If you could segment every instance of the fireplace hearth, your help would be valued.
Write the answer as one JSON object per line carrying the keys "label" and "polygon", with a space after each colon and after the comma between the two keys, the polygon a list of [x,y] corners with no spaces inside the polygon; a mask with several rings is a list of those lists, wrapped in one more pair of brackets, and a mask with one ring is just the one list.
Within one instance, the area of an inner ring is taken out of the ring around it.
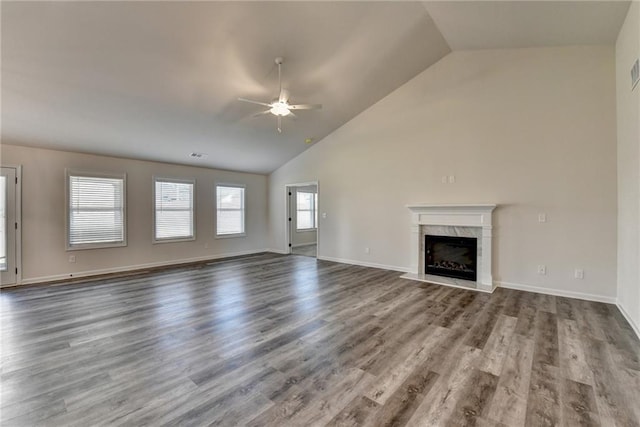
{"label": "fireplace hearth", "polygon": [[474,281],[477,279],[477,238],[453,236],[436,236],[427,234],[425,237],[425,273],[428,274]]}

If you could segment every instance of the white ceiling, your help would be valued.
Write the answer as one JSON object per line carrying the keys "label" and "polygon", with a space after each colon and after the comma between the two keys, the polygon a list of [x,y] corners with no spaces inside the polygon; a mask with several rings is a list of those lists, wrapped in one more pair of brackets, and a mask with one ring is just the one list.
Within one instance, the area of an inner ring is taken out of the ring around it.
{"label": "white ceiling", "polygon": [[[269,173],[309,147],[306,137],[318,141],[450,52],[450,48],[467,49],[604,43],[613,44],[630,2],[171,2],[2,2],[2,47],[1,60],[2,142],[261,173]],[[284,118],[282,135],[277,133],[275,116],[250,117],[262,107],[236,101],[240,97],[270,101],[277,93],[276,56],[284,56],[283,86],[290,91],[292,103],[322,103],[321,111],[299,111],[297,120]],[[187,155],[194,151],[208,154],[206,160],[191,160]]]}
{"label": "white ceiling", "polygon": [[574,1],[431,1],[423,3],[450,46],[454,50],[509,48],[519,48],[539,46],[555,46],[589,44],[614,44],[629,7],[630,1]]}
{"label": "white ceiling", "polygon": [[[269,173],[310,146],[303,141],[312,137],[316,142],[447,54],[450,50],[421,3],[338,2],[2,2],[2,138],[5,142],[261,173]],[[284,56],[283,86],[290,90],[292,103],[323,103],[322,111],[297,111],[298,119],[283,118],[283,134],[277,134],[275,116],[250,117],[262,107],[237,101],[238,96],[270,102],[278,94],[276,56]],[[193,151],[207,153],[208,159],[196,162],[186,156]]]}

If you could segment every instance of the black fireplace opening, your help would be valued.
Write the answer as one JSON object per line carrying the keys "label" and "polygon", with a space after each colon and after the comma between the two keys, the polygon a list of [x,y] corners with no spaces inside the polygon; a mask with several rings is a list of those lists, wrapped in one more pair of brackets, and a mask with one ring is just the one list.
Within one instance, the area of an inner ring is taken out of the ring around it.
{"label": "black fireplace opening", "polygon": [[477,239],[464,237],[452,236],[441,236],[425,235],[425,273],[447,277],[463,279],[473,281],[477,281]]}

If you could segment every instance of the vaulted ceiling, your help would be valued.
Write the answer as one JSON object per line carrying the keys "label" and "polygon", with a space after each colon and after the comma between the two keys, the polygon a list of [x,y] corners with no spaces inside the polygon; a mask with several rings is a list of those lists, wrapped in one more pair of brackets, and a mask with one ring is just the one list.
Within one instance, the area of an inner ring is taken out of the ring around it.
{"label": "vaulted ceiling", "polygon": [[[455,49],[574,44],[613,44],[630,2],[515,2],[4,2],[1,7],[2,142],[34,146],[261,173],[273,171]],[[262,107],[237,101],[238,96],[270,102],[277,94],[277,68],[273,58],[283,56],[283,86],[290,91],[292,103],[322,103],[322,110],[297,112],[297,119],[283,118],[283,133],[277,133],[275,116],[251,117]],[[189,158],[191,151],[208,155],[199,161]]]}

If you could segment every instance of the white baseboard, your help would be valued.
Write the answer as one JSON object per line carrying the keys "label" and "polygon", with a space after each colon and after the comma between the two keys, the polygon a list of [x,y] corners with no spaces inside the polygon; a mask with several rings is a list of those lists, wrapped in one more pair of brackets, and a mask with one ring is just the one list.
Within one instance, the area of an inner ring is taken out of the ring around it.
{"label": "white baseboard", "polygon": [[322,256],[318,256],[317,259],[322,260],[336,262],[346,264],[362,266],[389,270],[393,271],[397,271],[405,273],[409,272],[409,268],[388,265],[361,261],[330,257]]}
{"label": "white baseboard", "polygon": [[84,278],[114,273],[120,273],[157,267],[174,266],[178,266],[195,262],[214,260],[225,258],[269,252],[271,250],[265,249],[252,250],[229,253],[219,254],[183,259],[133,265],[111,268],[86,271],[37,277],[33,278],[23,279],[19,284],[7,286],[7,287],[58,281],[67,279]]}
{"label": "white baseboard", "polygon": [[573,298],[604,303],[616,304],[617,300],[615,297],[608,297],[594,294],[590,294],[578,292],[560,290],[529,285],[519,284],[501,281],[497,281],[498,286],[510,289],[557,296]]}
{"label": "white baseboard", "polygon": [[265,250],[267,252],[279,254],[286,255],[290,253],[287,250],[270,248]]}
{"label": "white baseboard", "polygon": [[637,337],[640,339],[640,329],[639,325],[637,325],[628,313],[620,303],[621,302],[617,302],[616,304],[619,310],[623,315],[634,331]]}
{"label": "white baseboard", "polygon": [[[550,295],[573,298],[604,303],[616,304],[618,300],[614,297],[609,297],[593,294],[559,290],[534,286],[501,281],[494,281],[494,291],[496,286],[511,289]],[[318,260],[323,260],[367,267],[378,268],[406,273],[410,272],[410,268],[360,261],[341,258],[322,256],[318,256]]]}
{"label": "white baseboard", "polygon": [[318,243],[316,242],[309,242],[307,243],[293,244],[292,247],[299,247],[312,245],[316,245]]}

